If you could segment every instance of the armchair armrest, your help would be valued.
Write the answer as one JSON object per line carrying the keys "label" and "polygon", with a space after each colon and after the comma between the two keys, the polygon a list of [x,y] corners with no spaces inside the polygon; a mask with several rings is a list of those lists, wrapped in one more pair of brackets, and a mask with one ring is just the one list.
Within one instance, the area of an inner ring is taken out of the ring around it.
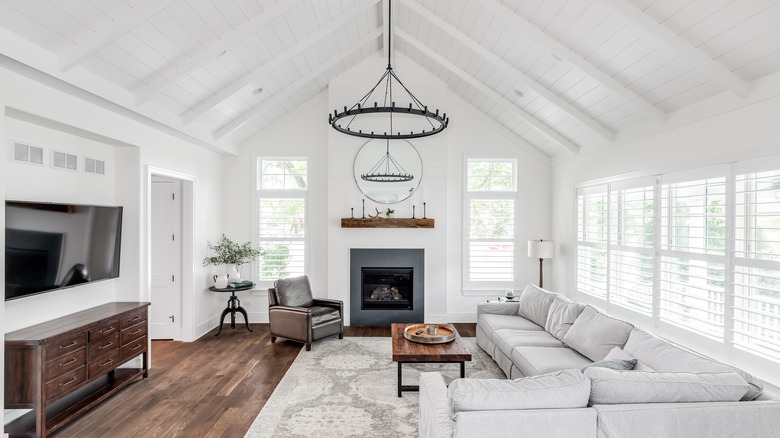
{"label": "armchair armrest", "polygon": [[290,306],[277,305],[269,307],[269,315],[272,311],[275,312],[289,312],[301,314],[307,314],[311,313],[311,309],[303,307],[296,307]]}
{"label": "armchair armrest", "polygon": [[340,308],[343,306],[343,301],[334,299],[314,298],[313,304],[317,306],[329,307]]}

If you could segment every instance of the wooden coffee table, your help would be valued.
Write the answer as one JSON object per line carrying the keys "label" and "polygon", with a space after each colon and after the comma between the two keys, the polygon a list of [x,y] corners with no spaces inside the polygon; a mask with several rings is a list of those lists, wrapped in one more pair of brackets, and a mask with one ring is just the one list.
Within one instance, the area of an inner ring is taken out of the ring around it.
{"label": "wooden coffee table", "polygon": [[455,339],[451,342],[440,344],[426,344],[414,342],[404,338],[404,329],[411,324],[392,324],[392,349],[393,361],[398,362],[398,376],[397,381],[398,397],[401,397],[403,391],[419,391],[419,386],[402,385],[402,364],[407,363],[460,363],[460,377],[465,378],[465,362],[472,359],[471,354],[454,326],[450,324],[439,324],[440,327],[447,327],[455,332]]}

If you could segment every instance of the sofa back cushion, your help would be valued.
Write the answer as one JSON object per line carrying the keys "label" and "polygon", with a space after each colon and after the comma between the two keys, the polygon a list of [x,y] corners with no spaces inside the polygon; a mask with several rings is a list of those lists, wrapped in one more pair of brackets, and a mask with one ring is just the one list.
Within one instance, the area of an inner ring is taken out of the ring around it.
{"label": "sofa back cushion", "polygon": [[300,307],[311,307],[313,303],[313,298],[308,277],[302,276],[277,280],[274,284],[278,304],[283,306]]}
{"label": "sofa back cushion", "polygon": [[633,327],[629,323],[604,315],[591,306],[586,306],[571,326],[563,341],[567,345],[593,361],[599,361],[604,359],[614,347],[623,347]]}
{"label": "sofa back cushion", "polygon": [[623,350],[631,356],[643,362],[656,371],[681,372],[727,372],[732,371],[736,372],[751,386],[742,399],[743,401],[754,400],[763,389],[763,382],[744,371],[735,367],[722,363],[675,345],[665,340],[652,335],[641,329],[635,327],[630,334]]}
{"label": "sofa back cushion", "polygon": [[455,379],[448,388],[448,395],[453,413],[465,411],[484,411],[530,409],[545,409],[578,408],[586,407],[590,394],[590,380],[584,377],[580,370],[568,369],[538,376],[521,378],[513,380],[495,379]]}
{"label": "sofa back cushion", "polygon": [[520,297],[519,304],[518,315],[532,321],[538,325],[544,327],[546,322],[549,310],[553,300],[557,295],[530,284],[526,286]]}
{"label": "sofa back cushion", "polygon": [[736,372],[694,373],[623,371],[599,367],[592,367],[584,370],[584,375],[591,380],[591,392],[589,404],[673,403],[680,402],[711,402],[738,401],[747,391],[749,386]]}
{"label": "sofa back cushion", "polygon": [[574,322],[585,307],[585,304],[578,303],[557,294],[552,300],[544,326],[545,330],[556,338],[562,341]]}

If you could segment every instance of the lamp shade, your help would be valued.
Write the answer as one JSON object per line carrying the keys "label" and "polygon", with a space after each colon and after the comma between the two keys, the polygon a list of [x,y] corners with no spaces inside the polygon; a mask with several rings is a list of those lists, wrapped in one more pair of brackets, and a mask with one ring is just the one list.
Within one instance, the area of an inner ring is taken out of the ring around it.
{"label": "lamp shade", "polygon": [[555,245],[554,241],[529,240],[527,253],[528,257],[541,259],[548,258],[553,258],[555,250]]}

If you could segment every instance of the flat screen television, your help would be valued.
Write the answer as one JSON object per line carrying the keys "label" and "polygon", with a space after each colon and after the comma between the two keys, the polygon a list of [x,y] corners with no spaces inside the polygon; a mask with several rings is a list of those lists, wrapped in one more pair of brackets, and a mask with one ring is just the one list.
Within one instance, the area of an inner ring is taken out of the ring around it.
{"label": "flat screen television", "polygon": [[6,201],[5,210],[5,301],[107,279],[119,277],[122,219],[122,206],[103,206]]}

